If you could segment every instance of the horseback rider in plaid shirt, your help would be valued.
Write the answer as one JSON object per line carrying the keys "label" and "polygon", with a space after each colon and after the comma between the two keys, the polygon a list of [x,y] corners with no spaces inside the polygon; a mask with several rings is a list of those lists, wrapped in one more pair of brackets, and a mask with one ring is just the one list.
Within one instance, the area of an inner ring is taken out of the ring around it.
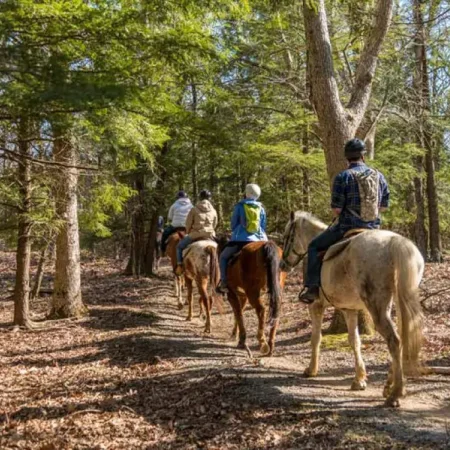
{"label": "horseback rider in plaid shirt", "polygon": [[[310,304],[319,297],[320,277],[322,262],[319,253],[325,251],[331,246],[341,240],[348,231],[354,229],[379,229],[381,222],[378,212],[384,211],[389,206],[389,189],[384,176],[379,172],[375,171],[366,165],[364,159],[365,151],[365,143],[358,139],[352,139],[346,143],[344,151],[349,165],[347,169],[339,173],[335,178],[333,184],[331,206],[334,216],[338,219],[336,223],[313,239],[308,246],[308,254],[306,278],[304,284],[307,289],[299,295],[299,300],[305,303]],[[361,213],[362,203],[367,202],[360,190],[360,184],[357,179],[360,172],[362,176],[375,174],[376,178],[378,191],[374,201],[377,205],[373,205],[377,214],[372,220],[364,220]]]}

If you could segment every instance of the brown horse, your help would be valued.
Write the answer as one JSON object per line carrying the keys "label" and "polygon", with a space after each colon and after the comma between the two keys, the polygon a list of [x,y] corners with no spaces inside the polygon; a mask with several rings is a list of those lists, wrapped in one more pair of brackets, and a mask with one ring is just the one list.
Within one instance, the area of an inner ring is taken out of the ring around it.
{"label": "brown horse", "polygon": [[182,293],[183,283],[183,276],[178,276],[174,273],[177,266],[177,257],[176,252],[177,246],[180,241],[185,235],[185,231],[178,230],[171,235],[168,239],[167,243],[166,254],[170,259],[173,271],[175,277],[174,282],[175,295],[178,301],[178,308],[182,309],[184,305]]}
{"label": "brown horse", "polygon": [[[235,324],[233,330],[232,337],[236,337],[238,328],[239,332],[238,348],[246,349],[250,356],[251,354],[246,342],[246,331],[243,316],[244,307],[248,301],[255,310],[258,318],[258,328],[257,337],[260,344],[260,350],[262,354],[271,356],[274,350],[275,340],[281,306],[282,294],[286,273],[280,271],[280,263],[282,251],[272,240],[248,243],[242,250],[235,263],[228,267],[227,275],[229,292],[228,298],[235,316]],[[261,297],[264,291],[268,291],[269,301],[269,308],[270,330],[268,344],[265,335],[266,307]]]}
{"label": "brown horse", "polygon": [[198,289],[199,295],[200,316],[205,311],[206,320],[204,332],[211,333],[211,309],[216,287],[219,281],[219,271],[217,255],[217,243],[210,240],[202,240],[192,243],[184,252],[184,266],[185,270],[184,274],[187,288],[188,306],[188,313],[187,320],[192,320],[193,310],[193,285],[194,279]]}

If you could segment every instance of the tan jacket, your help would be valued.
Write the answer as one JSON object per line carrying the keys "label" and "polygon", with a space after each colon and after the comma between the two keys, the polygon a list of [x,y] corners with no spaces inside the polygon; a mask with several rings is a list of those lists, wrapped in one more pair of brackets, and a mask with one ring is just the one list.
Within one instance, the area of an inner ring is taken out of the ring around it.
{"label": "tan jacket", "polygon": [[216,211],[212,205],[208,200],[202,200],[196,204],[196,206],[190,210],[186,220],[186,227],[188,235],[194,240],[203,239],[208,239],[215,236],[215,230],[218,220]]}

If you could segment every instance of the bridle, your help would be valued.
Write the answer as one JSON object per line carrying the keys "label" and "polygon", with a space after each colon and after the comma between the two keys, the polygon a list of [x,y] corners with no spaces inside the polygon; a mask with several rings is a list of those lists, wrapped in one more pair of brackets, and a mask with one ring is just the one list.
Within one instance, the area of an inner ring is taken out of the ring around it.
{"label": "bridle", "polygon": [[[296,251],[294,247],[295,234],[296,224],[296,220],[293,220],[286,238],[285,241],[282,258],[284,264],[291,269],[295,267],[304,259],[308,252],[307,251],[301,254]],[[291,252],[296,256],[294,263],[290,263],[287,259]]]}

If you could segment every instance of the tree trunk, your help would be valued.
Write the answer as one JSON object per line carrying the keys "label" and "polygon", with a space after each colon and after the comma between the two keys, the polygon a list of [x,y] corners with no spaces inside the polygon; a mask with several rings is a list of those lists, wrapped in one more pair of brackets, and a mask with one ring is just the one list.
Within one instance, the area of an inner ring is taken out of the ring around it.
{"label": "tree trunk", "polygon": [[48,252],[50,244],[47,240],[43,246],[40,253],[40,257],[37,270],[31,295],[31,299],[39,298],[39,294],[41,287],[43,278],[45,271],[45,265],[47,261],[48,257]]}
{"label": "tree trunk", "polygon": [[[317,0],[313,2],[307,0],[303,0],[303,7],[306,35],[308,62],[308,72],[312,101],[319,121],[320,131],[324,146],[328,177],[331,185],[336,174],[347,167],[343,151],[346,141],[354,137],[365,115],[370,98],[373,80],[381,47],[390,25],[392,13],[393,0],[377,0],[375,5],[372,24],[365,41],[364,48],[360,55],[350,100],[346,107],[342,104],[334,71],[331,40],[329,35],[325,5],[325,0]],[[335,322],[343,323],[337,316]]]}
{"label": "tree trunk", "polygon": [[422,8],[423,2],[420,0],[413,0],[414,18],[414,22],[416,26],[416,30],[414,42],[415,48],[415,64],[416,68],[414,76],[414,85],[418,97],[417,108],[418,125],[417,130],[418,143],[425,151],[426,189],[428,209],[430,253],[430,259],[434,262],[441,262],[442,258],[442,249],[439,218],[438,201],[435,177],[435,161],[434,150],[432,142],[432,132],[429,117],[431,110],[430,92],[428,70],[426,31],[423,17]]}
{"label": "tree trunk", "polygon": [[145,221],[144,188],[145,184],[144,175],[139,169],[135,176],[133,187],[137,193],[131,201],[131,222],[130,245],[130,256],[125,273],[126,275],[140,277],[144,271],[145,261]]}
{"label": "tree trunk", "polygon": [[373,80],[380,50],[388,30],[391,20],[393,0],[377,0],[374,12],[374,19],[361,54],[356,72],[354,85],[348,105],[344,107],[341,102],[333,65],[332,47],[328,30],[325,0],[318,0],[314,2],[303,0],[303,6],[308,57],[308,70],[313,102],[318,118],[325,150],[325,155],[330,183],[336,174],[347,167],[344,157],[343,150],[346,141],[353,138],[365,114],[370,97]]}
{"label": "tree trunk", "polygon": [[[307,168],[302,169],[302,207],[304,211],[310,211],[310,181],[309,172]],[[302,153],[306,155],[310,153],[309,144],[309,132],[308,125],[305,125],[303,134],[302,143]]]}
{"label": "tree trunk", "polygon": [[[192,179],[192,197],[194,204],[197,202],[198,196],[198,149],[197,142],[194,140],[192,143],[192,173],[191,171]],[[194,82],[191,83],[192,97],[192,110],[195,117],[197,113],[197,105],[198,101],[197,94],[197,88]]]}
{"label": "tree trunk", "polygon": [[27,138],[28,124],[26,118],[21,118],[18,127],[18,151],[21,158],[18,164],[18,175],[19,189],[21,200],[18,228],[18,240],[16,258],[17,263],[14,296],[14,324],[28,328],[32,328],[32,323],[29,312],[30,278],[31,242],[31,228],[32,224],[30,219],[31,199],[31,166],[30,162],[27,158],[29,155],[29,146]]}
{"label": "tree trunk", "polygon": [[414,223],[414,240],[421,253],[425,260],[428,258],[428,236],[426,226],[425,202],[424,195],[424,190],[422,178],[420,175],[423,173],[423,158],[419,156],[416,160],[416,167],[419,173],[419,176],[415,177],[413,181],[414,185],[414,191],[415,207],[416,219]]}
{"label": "tree trunk", "polygon": [[155,188],[153,196],[153,204],[152,206],[153,212],[150,225],[150,229],[147,242],[145,258],[145,275],[150,276],[154,275],[154,262],[156,246],[156,240],[158,220],[159,216],[163,214],[164,200],[165,186],[167,177],[166,164],[165,160],[170,148],[169,142],[164,143],[164,144],[160,154],[160,161],[158,165],[161,168]]}
{"label": "tree trunk", "polygon": [[[78,223],[77,196],[78,170],[74,168],[64,168],[57,173],[56,210],[58,216],[63,222],[56,239],[56,255],[54,289],[50,317],[58,318],[80,317],[88,312],[82,301],[81,287],[80,258]],[[55,161],[72,165],[76,165],[76,152],[68,137],[61,134],[59,127],[54,127],[54,155]]]}

